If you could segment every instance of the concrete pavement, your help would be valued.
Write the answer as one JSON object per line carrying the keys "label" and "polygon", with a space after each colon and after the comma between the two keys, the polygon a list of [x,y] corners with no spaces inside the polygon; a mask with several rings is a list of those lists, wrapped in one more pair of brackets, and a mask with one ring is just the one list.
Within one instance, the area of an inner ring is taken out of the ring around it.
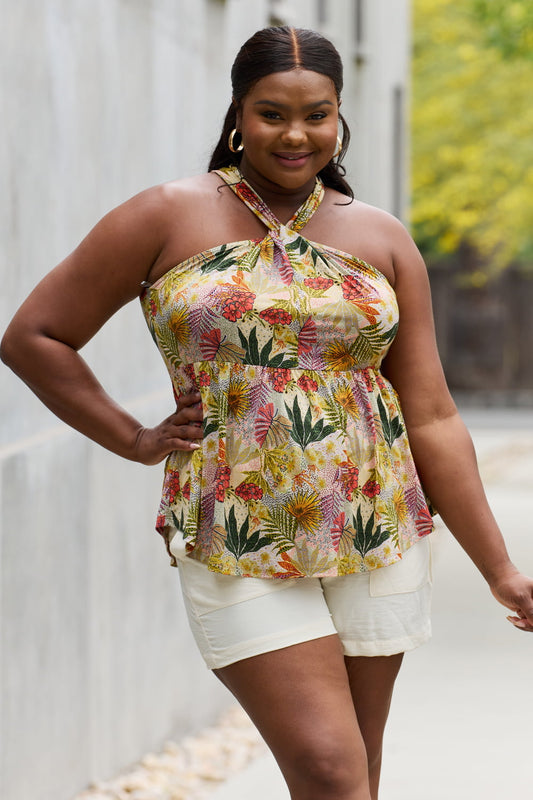
{"label": "concrete pavement", "polygon": [[[531,769],[533,746],[533,636],[515,630],[505,618],[506,612],[491,596],[482,578],[447,531],[441,525],[434,535],[434,571],[433,640],[427,645],[407,655],[396,688],[386,738],[380,800],[509,800],[533,796]],[[462,414],[473,436],[489,500],[504,533],[513,559],[523,571],[533,575],[533,411],[468,410]],[[211,800],[288,800],[289,796],[276,764],[270,756],[262,757],[215,792]]]}

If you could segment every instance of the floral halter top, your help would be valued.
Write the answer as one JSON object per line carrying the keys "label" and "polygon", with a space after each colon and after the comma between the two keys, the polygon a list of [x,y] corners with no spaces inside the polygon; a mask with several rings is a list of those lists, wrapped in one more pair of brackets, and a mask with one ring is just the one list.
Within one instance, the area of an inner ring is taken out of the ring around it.
{"label": "floral halter top", "polygon": [[201,394],[204,418],[202,448],[192,452],[174,451],[167,460],[157,530],[164,536],[173,566],[180,548],[215,572],[232,575],[274,578],[333,576],[371,570],[398,561],[403,552],[432,529],[432,519],[414,465],[397,396],[378,369],[398,329],[398,307],[393,290],[383,274],[350,254],[307,240],[301,232],[325,196],[321,181],[289,222],[283,226],[233,166],[216,172],[267,228],[263,239],[234,242],[207,250],[174,267],[141,294],[141,302],[148,326],[167,366],[176,396],[196,390]]}

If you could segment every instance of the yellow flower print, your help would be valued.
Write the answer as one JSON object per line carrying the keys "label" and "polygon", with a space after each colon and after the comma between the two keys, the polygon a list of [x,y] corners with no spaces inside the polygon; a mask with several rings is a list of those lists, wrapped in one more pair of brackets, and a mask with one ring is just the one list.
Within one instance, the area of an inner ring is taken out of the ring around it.
{"label": "yellow flower print", "polygon": [[296,493],[283,508],[296,519],[298,525],[304,529],[307,533],[312,533],[316,531],[320,524],[322,516],[320,508],[319,498],[315,493],[301,490]]}
{"label": "yellow flower print", "polygon": [[268,263],[273,260],[273,255],[274,251],[273,240],[269,237],[265,237],[260,244],[260,257],[264,262]]}
{"label": "yellow flower print", "polygon": [[320,453],[317,453],[316,461],[316,465],[319,469],[323,469],[326,465],[326,461],[325,457],[323,453],[319,452]]}
{"label": "yellow flower print", "polygon": [[293,475],[296,471],[300,463],[300,455],[295,450],[291,450],[288,455],[286,466],[286,472]]}
{"label": "yellow flower print", "polygon": [[324,359],[327,365],[331,369],[341,371],[353,370],[357,365],[356,360],[344,341],[340,340],[334,340],[324,351]]}
{"label": "yellow flower print", "polygon": [[403,491],[399,489],[396,489],[393,494],[393,502],[396,513],[398,520],[398,522],[402,524],[405,523],[408,517],[408,509]]}
{"label": "yellow flower print", "polygon": [[364,571],[361,569],[362,565],[362,559],[359,553],[352,553],[340,559],[339,564],[339,575],[344,575]]}
{"label": "yellow flower print", "polygon": [[246,415],[250,407],[249,392],[247,382],[240,378],[231,377],[228,391],[228,413],[238,420],[243,419]]}
{"label": "yellow flower print", "polygon": [[172,312],[170,320],[170,327],[179,343],[184,344],[188,342],[190,335],[190,327],[188,317],[189,312],[186,306],[177,306]]}
{"label": "yellow flower print", "polygon": [[238,566],[241,573],[251,573],[253,569],[254,565],[252,561],[249,557],[245,557],[238,560]]}
{"label": "yellow flower print", "polygon": [[368,570],[373,570],[381,567],[385,565],[385,562],[377,555],[372,553],[368,553],[364,558],[363,562]]}
{"label": "yellow flower print", "polygon": [[339,386],[334,390],[333,395],[337,403],[349,414],[354,417],[359,417],[359,410],[357,402],[350,387],[345,384],[340,386]]}

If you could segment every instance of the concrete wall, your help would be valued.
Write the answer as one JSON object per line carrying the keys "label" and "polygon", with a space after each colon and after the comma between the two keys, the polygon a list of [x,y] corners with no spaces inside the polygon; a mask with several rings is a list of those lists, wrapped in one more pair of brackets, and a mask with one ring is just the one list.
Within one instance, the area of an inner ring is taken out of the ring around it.
{"label": "concrete wall", "polygon": [[[0,206],[1,261],[0,328],[39,279],[78,243],[90,226],[110,208],[148,185],[203,170],[229,100],[229,67],[239,45],[252,32],[276,19],[325,30],[340,48],[346,63],[345,106],[355,133],[349,167],[360,197],[393,209],[391,103],[392,85],[406,77],[406,0],[363,2],[364,48],[354,40],[353,0],[281,2],[258,0],[3,0],[0,57],[2,75],[0,169],[4,198]],[[59,423],[8,370],[2,369],[0,381],[0,481],[1,603],[0,678],[2,710],[0,795],[11,800],[68,800],[91,779],[109,776],[170,736],[178,737],[207,723],[230,699],[201,664],[188,632],[180,602],[177,571],[170,569],[162,543],[152,530],[163,470],[121,461]],[[83,352],[110,393],[148,425],[173,410],[168,379],[135,303],[113,319]]]}

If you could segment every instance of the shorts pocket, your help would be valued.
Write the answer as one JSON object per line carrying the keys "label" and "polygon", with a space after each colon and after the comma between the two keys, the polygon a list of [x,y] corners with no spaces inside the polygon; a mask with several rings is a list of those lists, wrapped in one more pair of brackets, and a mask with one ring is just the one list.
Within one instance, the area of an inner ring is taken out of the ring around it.
{"label": "shorts pocket", "polygon": [[186,556],[178,559],[178,564],[182,589],[183,593],[188,597],[199,617],[209,613],[260,597],[287,589],[298,579],[272,579],[245,577],[221,574],[210,570],[206,565],[190,557]]}
{"label": "shorts pocket", "polygon": [[429,536],[425,536],[422,540],[411,546],[404,554],[402,559],[391,565],[374,570],[369,573],[369,594],[373,597],[378,597],[413,592],[417,591],[432,580],[431,555],[431,547]]}

